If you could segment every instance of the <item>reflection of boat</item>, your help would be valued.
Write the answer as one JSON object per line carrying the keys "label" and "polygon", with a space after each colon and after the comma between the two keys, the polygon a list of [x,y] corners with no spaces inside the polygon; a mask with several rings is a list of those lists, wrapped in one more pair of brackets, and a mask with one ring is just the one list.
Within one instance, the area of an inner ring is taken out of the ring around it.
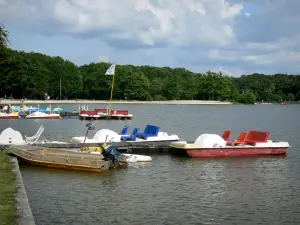
{"label": "reflection of boat", "polygon": [[178,141],[179,137],[178,136],[174,134],[170,134],[170,136],[168,133],[159,131],[160,127],[155,126],[151,125],[147,125],[144,130],[145,131],[138,133],[139,129],[137,128],[134,129],[131,134],[126,134],[128,130],[128,125],[126,125],[123,129],[120,134],[114,131],[107,129],[101,129],[95,133],[95,134],[92,139],[86,138],[85,140],[85,136],[78,137],[74,137],[71,139],[73,143],[93,143],[116,142],[151,142],[174,141]]}
{"label": "reflection of boat", "polygon": [[[92,154],[81,152],[74,152],[66,150],[60,150],[48,148],[44,148],[31,146],[11,146],[8,150],[10,154],[15,156],[22,161],[28,164],[38,166],[56,168],[72,170],[76,170],[94,172],[100,172],[110,169],[108,168],[116,167],[116,164],[112,164],[110,160],[104,160],[103,154]],[[128,164],[124,161],[119,160],[118,166],[124,166]]]}
{"label": "reflection of boat", "polygon": [[53,113],[49,113],[49,114],[42,112],[37,111],[35,112],[30,114],[25,117],[25,119],[59,119],[61,118],[59,114]]}
{"label": "reflection of boat", "polygon": [[21,117],[16,113],[4,113],[0,112],[0,119],[18,119]]}
{"label": "reflection of boat", "polygon": [[269,132],[257,131],[251,130],[248,132],[241,132],[239,136],[236,140],[232,141],[228,141],[224,140],[221,136],[214,134],[202,134],[196,139],[194,143],[189,144],[185,142],[179,142],[171,143],[170,147],[175,151],[185,151],[189,156],[199,158],[229,157],[241,157],[254,156],[277,155],[285,155],[289,147],[290,147],[288,142],[273,142],[270,140],[268,140]]}

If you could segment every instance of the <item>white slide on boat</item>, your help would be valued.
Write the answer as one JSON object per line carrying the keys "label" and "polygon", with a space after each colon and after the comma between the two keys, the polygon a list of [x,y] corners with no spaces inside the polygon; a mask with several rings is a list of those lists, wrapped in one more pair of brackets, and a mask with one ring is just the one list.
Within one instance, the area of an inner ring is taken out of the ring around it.
{"label": "white slide on boat", "polygon": [[32,144],[36,143],[43,132],[44,131],[44,127],[42,124],[39,129],[35,135],[29,137],[25,135],[24,134],[26,142],[30,144]]}

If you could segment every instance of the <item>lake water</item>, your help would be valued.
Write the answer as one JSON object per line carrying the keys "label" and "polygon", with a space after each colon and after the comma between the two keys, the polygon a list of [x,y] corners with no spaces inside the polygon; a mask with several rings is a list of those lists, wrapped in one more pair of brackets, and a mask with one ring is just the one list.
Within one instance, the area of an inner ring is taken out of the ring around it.
{"label": "lake water", "polygon": [[[120,170],[111,170],[101,174],[86,173],[36,167],[21,165],[21,170],[31,207],[36,221],[37,225],[60,224],[231,224],[300,224],[300,122],[299,117],[300,105],[248,105],[118,105],[114,109],[129,109],[134,115],[133,121],[94,121],[93,124],[96,128],[89,136],[93,135],[98,129],[105,128],[112,129],[119,132],[125,124],[129,124],[132,129],[139,126],[141,130],[146,124],[151,123],[160,126],[163,131],[178,134],[182,139],[193,141],[202,133],[216,133],[221,135],[224,130],[229,129],[233,132],[232,138],[236,137],[240,131],[246,131],[250,129],[266,130],[271,132],[270,139],[288,141],[291,146],[286,157],[237,158],[233,159],[195,159],[170,155],[152,155],[153,162],[136,164]],[[42,124],[46,127],[41,139],[69,141],[72,136],[84,136],[87,121],[82,121],[75,119],[64,119],[60,120],[36,120],[0,121],[1,130],[9,126],[32,136]],[[75,105],[60,105],[64,108],[69,109],[77,108]],[[90,105],[89,109],[105,107],[104,105]]]}

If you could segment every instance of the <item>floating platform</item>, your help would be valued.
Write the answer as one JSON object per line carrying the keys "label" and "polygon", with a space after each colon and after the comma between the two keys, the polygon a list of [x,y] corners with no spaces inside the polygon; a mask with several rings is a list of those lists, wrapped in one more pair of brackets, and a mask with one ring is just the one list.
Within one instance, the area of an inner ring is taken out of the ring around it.
{"label": "floating platform", "polygon": [[[122,153],[142,154],[170,154],[182,156],[188,156],[184,150],[173,148],[170,141],[157,141],[155,142],[119,142],[107,143],[117,147],[118,151]],[[39,143],[29,144],[25,146],[43,148],[54,148],[64,150],[77,150],[83,147],[94,147],[104,143],[84,143],[86,144],[79,143],[75,143],[53,142],[37,142]],[[7,145],[0,145],[0,150],[6,150],[11,146]],[[173,143],[175,142],[177,141],[173,141]],[[14,145],[17,146],[19,145]]]}
{"label": "floating platform", "polygon": [[83,115],[79,115],[79,119],[84,120],[132,120],[133,118],[133,117],[121,115],[95,115],[93,116],[89,115],[91,116]]}
{"label": "floating platform", "polygon": [[61,118],[66,119],[79,119],[79,112],[62,112],[64,113],[60,113]]}
{"label": "floating platform", "polygon": [[133,119],[133,115],[131,114],[129,114],[128,110],[111,110],[110,114],[108,110],[109,109],[95,109],[93,110],[81,110],[79,114],[79,119],[84,120],[131,120]]}
{"label": "floating platform", "polygon": [[[133,118],[132,116],[120,115],[116,114],[108,115],[99,114],[101,115],[81,115],[77,112],[63,112],[59,114],[62,120],[63,119],[71,119],[90,120],[132,120]],[[0,119],[34,119],[32,118],[25,118],[25,114],[20,116],[16,114],[12,114],[10,115],[3,116],[1,117],[0,115]],[[42,119],[49,119],[47,118],[39,118]]]}
{"label": "floating platform", "polygon": [[[7,119],[5,120],[10,119],[53,119],[51,118],[33,118],[35,117],[31,118],[26,118],[27,114],[21,114],[19,115],[15,113],[10,113],[12,114],[6,114],[6,115],[4,114],[0,115],[0,119]],[[61,112],[63,113],[59,113],[60,117],[63,119],[79,119],[79,113],[77,112]]]}
{"label": "floating platform", "polygon": [[[155,153],[163,153],[167,154],[173,152],[171,151],[170,150],[170,142],[168,141],[163,141],[159,142],[121,142],[107,143],[116,146],[119,152],[124,153],[136,153],[134,154],[143,153],[148,154]],[[79,149],[84,146],[98,146],[104,143],[87,143],[83,144],[79,143],[66,143],[44,142],[41,142],[30,145],[28,144],[27,146],[50,148],[65,149]],[[0,149],[7,149],[11,146],[7,145],[0,145]]]}
{"label": "floating platform", "polygon": [[[163,141],[159,142],[121,142],[107,143],[116,146],[119,152],[124,153],[153,153],[157,152],[164,153],[168,153],[170,148],[170,142],[168,141]],[[56,143],[46,142],[44,143],[37,143],[32,145],[34,146],[45,147],[49,148],[68,149],[79,149],[84,146],[98,146],[104,143],[87,143],[83,144],[79,143]]]}

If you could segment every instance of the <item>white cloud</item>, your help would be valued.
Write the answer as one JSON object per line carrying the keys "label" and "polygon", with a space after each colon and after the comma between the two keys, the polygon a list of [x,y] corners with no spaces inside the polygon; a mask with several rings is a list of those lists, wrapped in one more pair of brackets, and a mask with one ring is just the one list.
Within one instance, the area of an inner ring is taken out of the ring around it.
{"label": "white cloud", "polygon": [[206,69],[211,71],[213,72],[217,72],[215,73],[223,72],[221,73],[229,76],[239,76],[245,73],[245,71],[235,68],[225,68],[222,66],[217,67],[219,68]]}
{"label": "white cloud", "polygon": [[[214,68],[221,69],[235,75],[240,72],[255,71],[278,71],[296,72],[300,69],[297,64],[300,59],[300,29],[300,17],[298,12],[300,1],[296,0],[283,1],[279,0],[252,0],[245,5],[245,0],[129,0],[123,1],[115,0],[0,0],[0,16],[6,24],[13,24],[21,30],[30,30],[30,35],[43,34],[49,39],[49,34],[71,36],[75,38],[81,38],[83,42],[98,40],[106,44],[105,52],[94,46],[90,46],[91,51],[97,51],[112,58],[112,56],[125,63],[133,63],[174,66],[187,67],[194,70]],[[58,53],[64,50],[59,48]]]}
{"label": "white cloud", "polygon": [[[117,40],[131,39],[138,42],[142,45],[147,45],[154,46],[161,42],[177,45],[201,41],[208,43],[221,44],[226,44],[234,37],[233,24],[233,20],[239,13],[243,7],[240,3],[232,5],[225,1],[221,0],[210,1],[206,0],[199,1],[195,0],[166,0],[162,1],[140,0],[129,0],[125,1],[113,0],[53,0],[51,5],[48,0],[33,1],[7,0],[11,3],[0,13],[12,17],[18,12],[18,19],[23,18],[27,23],[38,18],[42,15],[51,20],[61,28],[54,31],[56,32],[74,34],[79,34],[91,32],[99,37],[108,36]],[[33,19],[28,17],[34,13],[40,14]]]}

